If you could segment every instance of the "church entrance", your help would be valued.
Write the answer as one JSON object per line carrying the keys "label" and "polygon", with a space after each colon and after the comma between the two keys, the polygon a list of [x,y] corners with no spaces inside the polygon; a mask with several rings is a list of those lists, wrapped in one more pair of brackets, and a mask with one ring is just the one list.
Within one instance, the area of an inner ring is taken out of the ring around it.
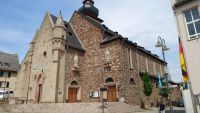
{"label": "church entrance", "polygon": [[35,97],[34,102],[39,103],[40,103],[41,99],[42,89],[43,79],[41,78],[43,78],[42,74],[38,74],[40,75],[35,75],[36,79],[36,83],[35,92]]}
{"label": "church entrance", "polygon": [[76,88],[69,88],[69,95],[68,93],[69,97],[68,95],[68,101],[69,103],[73,103],[77,102],[77,95],[78,89]]}
{"label": "church entrance", "polygon": [[80,87],[78,86],[78,82],[74,80],[75,81],[72,81],[69,87],[68,92],[68,101],[66,102],[70,103],[74,103],[80,101],[80,95],[81,97],[80,92]]}
{"label": "church entrance", "polygon": [[117,102],[117,97],[116,84],[114,82],[113,78],[109,78],[111,77],[107,78],[105,82],[106,82],[106,85],[108,89],[107,90],[107,102]]}
{"label": "church entrance", "polygon": [[116,90],[116,86],[108,86],[107,95],[107,101],[110,102],[117,102],[117,97]]}

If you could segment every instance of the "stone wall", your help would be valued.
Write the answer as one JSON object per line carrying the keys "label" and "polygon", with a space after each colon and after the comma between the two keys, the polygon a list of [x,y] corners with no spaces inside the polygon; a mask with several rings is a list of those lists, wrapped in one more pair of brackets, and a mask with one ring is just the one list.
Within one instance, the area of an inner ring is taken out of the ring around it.
{"label": "stone wall", "polygon": [[[121,84],[123,87],[121,93],[122,93],[121,97],[125,97],[126,98],[126,102],[135,105],[139,105],[140,103],[140,90],[138,86],[139,86],[138,79],[139,76],[137,56],[137,52],[136,48],[131,45],[127,44],[129,43],[124,43],[123,46],[123,52],[121,58],[122,71],[121,80],[123,80]],[[132,62],[133,66],[131,68],[131,62],[129,57],[132,57]],[[130,79],[133,79],[134,81],[134,83],[132,83],[131,84]],[[130,54],[130,50],[131,52],[133,54]]]}
{"label": "stone wall", "polygon": [[177,100],[182,98],[182,94],[181,91],[178,87],[174,87],[172,88],[171,89],[171,95],[172,101],[174,104],[178,101]]}
{"label": "stone wall", "polygon": [[[48,15],[47,14],[36,36],[34,46],[34,50],[32,60],[31,71],[29,75],[31,76],[30,79],[29,100],[34,100],[35,98],[35,92],[37,77],[40,73],[44,78],[44,82],[42,86],[41,101],[43,102],[54,101],[53,99],[52,101],[52,96],[51,96],[53,92],[55,93],[52,87],[56,87],[55,86],[56,81],[53,81],[53,76],[57,76],[56,75],[52,75],[52,61],[53,56],[52,49],[52,41],[53,35],[52,26],[49,17],[48,19]],[[46,55],[44,55],[44,52],[46,52]],[[48,97],[47,95],[48,93]],[[49,84],[50,83],[52,84]]]}
{"label": "stone wall", "polygon": [[[82,17],[77,13],[75,13],[70,22],[76,33],[86,50],[84,54],[84,63],[80,75],[82,82],[81,88],[82,92],[81,99],[83,101],[96,101],[96,99],[94,98],[90,98],[88,93],[98,90],[98,88],[104,84],[105,86],[105,80],[109,77],[113,78],[114,82],[114,84],[119,84],[121,79],[118,77],[121,75],[120,66],[120,50],[120,45],[119,40],[118,40],[114,42],[102,45],[100,44],[103,38],[103,35],[100,29],[89,22]],[[105,50],[108,49],[110,53],[111,65],[110,63],[111,68],[108,72],[104,70]]]}
{"label": "stone wall", "polygon": [[[126,103],[130,103],[134,105],[140,105],[140,98],[146,97],[142,93],[143,90],[142,83],[139,73],[146,71],[155,76],[158,73],[164,73],[163,69],[163,62],[155,58],[144,52],[137,49],[137,47],[132,44],[122,41],[122,39],[118,39],[102,44],[101,43],[103,39],[103,34],[102,29],[88,21],[79,13],[75,12],[70,21],[71,26],[85,50],[85,51],[80,50],[70,47],[66,46],[66,48],[58,43],[63,41],[57,41],[59,37],[59,33],[61,33],[60,28],[55,30],[50,16],[47,14],[39,31],[31,44],[31,46],[23,63],[19,74],[20,76],[18,81],[19,85],[18,96],[19,97],[27,98],[27,91],[29,94],[29,101],[33,101],[35,97],[36,81],[37,75],[42,74],[42,83],[40,102],[44,103],[57,102],[68,102],[69,92],[69,87],[75,87],[78,89],[77,100],[79,102],[89,102],[100,101],[100,98],[94,98],[89,96],[89,93],[96,91],[98,91],[99,87],[103,85],[108,86],[116,86],[117,101],[124,97]],[[107,49],[110,54],[110,63],[105,65],[105,53]],[[149,99],[153,102],[158,97],[157,93],[157,89],[155,86],[152,97]],[[74,69],[74,58],[77,53],[78,59],[78,69]],[[107,78],[111,78],[115,81],[112,83],[107,83],[105,82]],[[79,84],[75,86],[71,85],[72,81],[75,81]],[[104,96],[104,99],[107,99],[107,91]],[[131,68],[130,55],[132,59],[132,66]],[[57,50],[59,46],[61,50]],[[154,86],[156,81],[153,81]],[[46,55],[43,55],[45,51]],[[56,38],[54,41],[54,37]]]}
{"label": "stone wall", "polygon": [[[65,93],[61,90],[60,83],[58,86],[58,80],[60,77],[64,77],[64,67],[65,58],[63,57],[65,52],[60,53],[58,49],[58,53],[57,51],[58,47],[54,52],[53,42],[52,40],[55,34],[60,34],[60,32],[54,33],[54,25],[51,18],[49,13],[47,12],[40,28],[36,33],[31,43],[30,42],[30,47],[22,63],[21,68],[18,74],[17,83],[17,87],[15,97],[20,100],[27,100],[27,95],[28,97],[29,102],[35,102],[36,96],[36,91],[37,87],[40,87],[38,91],[40,91],[39,98],[39,102],[54,102],[62,100],[63,99],[58,98],[58,93],[61,94]],[[56,43],[57,45],[62,42],[61,41],[57,41]],[[57,75],[59,74],[63,75],[61,76]],[[59,66],[60,68],[56,68]],[[64,84],[64,80],[63,78],[63,82]],[[60,37],[55,37],[58,38]]]}
{"label": "stone wall", "polygon": [[[136,48],[128,43],[124,42],[123,47],[122,46],[122,40],[119,39],[105,44],[100,45],[103,37],[101,29],[92,24],[84,18],[79,14],[75,12],[70,22],[76,33],[86,50],[84,54],[84,58],[80,57],[81,60],[84,60],[83,69],[80,69],[80,78],[82,81],[80,82],[81,86],[81,101],[92,101],[90,97],[88,96],[89,92],[92,92],[98,89],[98,87],[105,83],[106,78],[110,77],[114,79],[115,83],[117,86],[117,94],[118,98],[125,97],[127,103],[131,103],[139,106],[140,100],[140,94],[142,89],[139,89],[139,71],[148,71],[152,75],[156,75],[157,71],[158,72],[162,73],[160,68],[162,67],[163,63],[153,58],[147,54],[136,50]],[[98,71],[105,67],[104,66],[104,55],[106,47],[110,50],[111,58],[111,71]],[[130,68],[129,53],[129,49],[131,49],[132,53],[133,64],[133,68]],[[70,73],[68,83],[70,83],[70,80],[77,78],[76,76],[71,78],[71,74],[72,74],[69,69]],[[135,83],[130,85],[130,78],[133,78]],[[104,80],[102,83],[102,75]],[[157,94],[155,92],[154,96]],[[138,54],[138,59],[137,56],[137,52]]]}

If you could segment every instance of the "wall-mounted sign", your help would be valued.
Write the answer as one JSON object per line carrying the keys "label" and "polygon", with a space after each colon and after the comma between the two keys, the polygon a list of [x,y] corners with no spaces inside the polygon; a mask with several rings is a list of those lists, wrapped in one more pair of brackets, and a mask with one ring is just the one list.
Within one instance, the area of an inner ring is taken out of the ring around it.
{"label": "wall-mounted sign", "polygon": [[99,91],[93,91],[95,92],[90,92],[89,95],[91,97],[96,98],[100,97]]}

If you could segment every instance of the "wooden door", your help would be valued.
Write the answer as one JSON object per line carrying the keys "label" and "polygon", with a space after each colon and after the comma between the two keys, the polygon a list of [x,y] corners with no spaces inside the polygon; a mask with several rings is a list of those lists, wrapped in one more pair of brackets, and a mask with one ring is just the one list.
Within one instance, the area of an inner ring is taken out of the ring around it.
{"label": "wooden door", "polygon": [[69,88],[68,101],[69,103],[73,103],[77,102],[77,88]]}
{"label": "wooden door", "polygon": [[107,101],[110,102],[116,102],[117,100],[116,87],[117,86],[109,86],[107,92]]}

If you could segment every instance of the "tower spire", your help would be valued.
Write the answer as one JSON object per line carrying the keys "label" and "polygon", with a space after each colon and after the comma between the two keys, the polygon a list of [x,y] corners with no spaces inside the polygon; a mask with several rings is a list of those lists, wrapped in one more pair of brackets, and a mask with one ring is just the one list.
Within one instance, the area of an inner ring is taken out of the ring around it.
{"label": "tower spire", "polygon": [[61,27],[65,28],[65,26],[64,21],[62,16],[61,9],[58,16],[55,26],[56,27]]}

